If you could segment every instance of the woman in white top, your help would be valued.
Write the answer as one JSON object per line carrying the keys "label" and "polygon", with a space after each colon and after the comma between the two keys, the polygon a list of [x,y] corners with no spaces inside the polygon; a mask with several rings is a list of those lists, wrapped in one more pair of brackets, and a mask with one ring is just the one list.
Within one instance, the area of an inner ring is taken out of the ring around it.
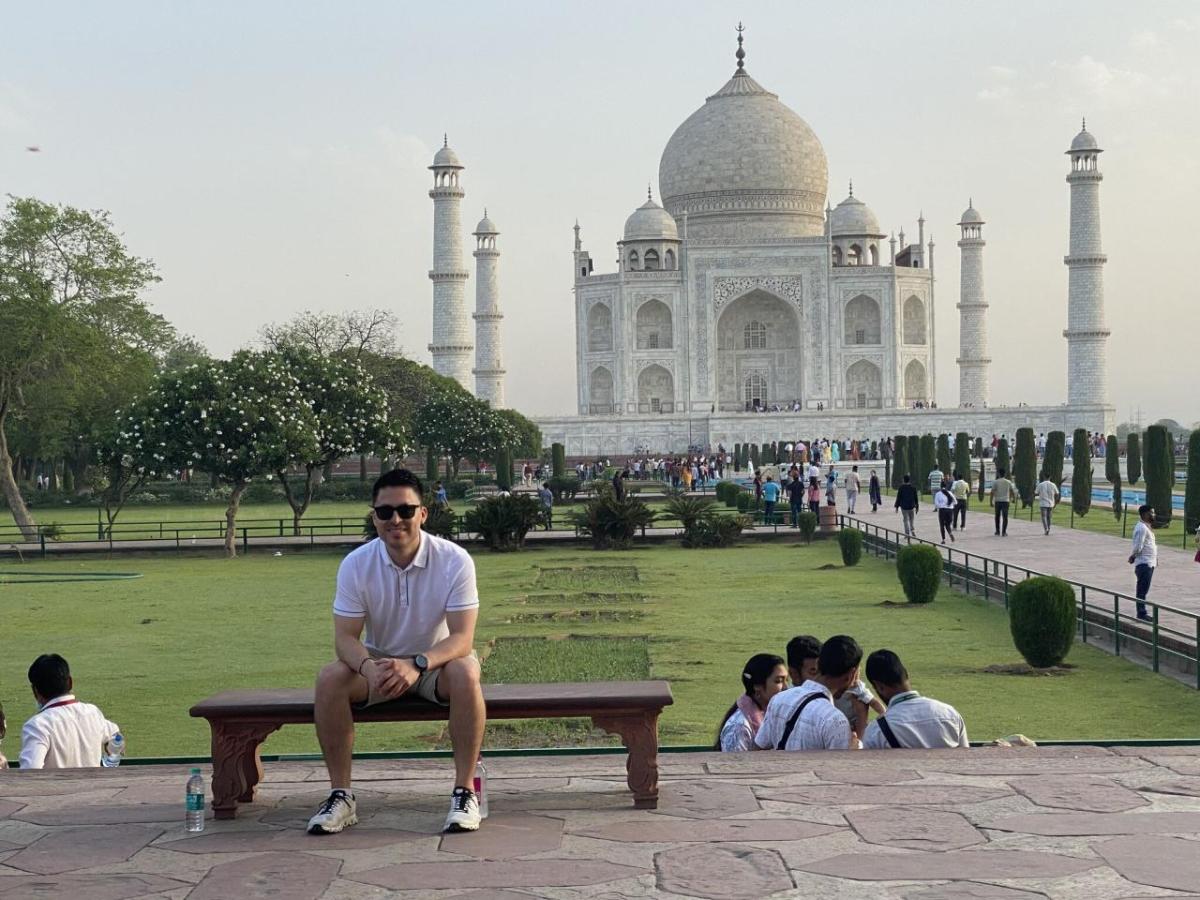
{"label": "woman in white top", "polygon": [[948,534],[951,541],[955,541],[953,530],[953,519],[956,507],[956,500],[947,482],[943,480],[940,487],[935,491],[934,500],[937,512],[942,545],[945,541]]}
{"label": "woman in white top", "polygon": [[769,700],[788,687],[788,672],[785,659],[771,654],[757,654],[748,660],[741,674],[744,693],[727,711],[721,725],[715,748],[724,752],[747,751],[754,749],[754,738],[762,722]]}

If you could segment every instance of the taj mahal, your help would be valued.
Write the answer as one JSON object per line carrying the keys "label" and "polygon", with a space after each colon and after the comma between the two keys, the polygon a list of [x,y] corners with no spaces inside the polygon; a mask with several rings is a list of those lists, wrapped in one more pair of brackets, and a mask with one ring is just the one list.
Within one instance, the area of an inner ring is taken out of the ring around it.
{"label": "taj mahal", "polygon": [[[984,275],[984,218],[971,202],[958,220],[960,268],[958,375],[960,406],[950,409],[937,407],[934,243],[921,214],[914,241],[882,231],[876,214],[853,190],[835,206],[828,201],[828,165],[821,141],[805,121],[748,73],[740,25],[734,75],[674,131],[660,157],[658,202],[651,191],[628,218],[616,247],[617,271],[599,273],[575,223],[573,263],[577,397],[574,415],[536,418],[546,442],[561,441],[572,455],[681,451],[690,447],[807,436],[858,437],[928,432],[1013,433],[1016,428],[1112,430],[1116,413],[1108,402],[1099,200],[1101,148],[1085,125],[1067,150],[1070,206],[1066,331],[1069,396],[1062,406],[1012,408],[992,405]],[[475,342],[467,320],[461,245],[461,162],[447,143],[434,158],[434,287],[433,366],[498,407],[504,404],[496,227],[486,215],[477,227]]]}

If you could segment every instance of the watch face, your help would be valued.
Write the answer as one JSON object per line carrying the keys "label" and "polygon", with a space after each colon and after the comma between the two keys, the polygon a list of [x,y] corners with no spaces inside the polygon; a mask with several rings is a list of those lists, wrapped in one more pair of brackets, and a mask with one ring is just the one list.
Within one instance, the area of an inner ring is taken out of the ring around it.
{"label": "watch face", "polygon": [[423,672],[427,670],[428,666],[428,660],[423,654],[419,654],[414,657],[414,663],[419,670]]}

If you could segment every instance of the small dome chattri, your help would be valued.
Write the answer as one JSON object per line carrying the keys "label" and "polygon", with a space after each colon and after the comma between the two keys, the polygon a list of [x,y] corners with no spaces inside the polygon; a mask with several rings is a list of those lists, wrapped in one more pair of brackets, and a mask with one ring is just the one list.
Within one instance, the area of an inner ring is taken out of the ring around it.
{"label": "small dome chattri", "polygon": [[488,215],[485,208],[484,216],[479,222],[473,233],[477,235],[494,235],[499,234],[498,229]]}
{"label": "small dome chattri", "polygon": [[831,215],[831,235],[836,236],[864,236],[883,237],[876,216],[868,206],[851,194],[834,208]]}
{"label": "small dome chattri", "polygon": [[1096,138],[1084,128],[1072,141],[1070,148],[1070,152],[1085,151],[1096,151],[1100,149]]}
{"label": "small dome chattri", "polygon": [[633,212],[627,219],[624,229],[624,241],[657,240],[678,240],[678,231],[675,221],[667,211],[652,199],[648,199],[645,203]]}
{"label": "small dome chattri", "polygon": [[463,168],[456,153],[448,146],[448,142],[445,138],[443,147],[438,150],[434,157],[433,164],[430,168],[441,167],[446,167]]}
{"label": "small dome chattri", "polygon": [[962,214],[958,225],[981,225],[986,223],[982,216],[973,206],[973,200]]}

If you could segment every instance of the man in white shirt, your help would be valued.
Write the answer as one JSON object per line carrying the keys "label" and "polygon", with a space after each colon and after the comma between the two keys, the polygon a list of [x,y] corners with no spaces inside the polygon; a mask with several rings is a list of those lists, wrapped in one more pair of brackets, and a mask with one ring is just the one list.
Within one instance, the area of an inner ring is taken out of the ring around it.
{"label": "man in white shirt", "polygon": [[67,661],[59,654],[45,654],[38,657],[29,668],[28,676],[39,711],[25,723],[22,733],[20,764],[22,769],[99,768],[106,744],[120,730],[116,723],[109,721],[95,705],[78,701],[73,694],[73,682]]}
{"label": "man in white shirt", "polygon": [[911,689],[907,671],[895,652],[885,649],[873,652],[866,661],[866,675],[878,695],[887,705],[886,714],[878,717],[869,725],[863,738],[863,749],[912,748],[969,748],[965,724],[960,714],[951,706],[923,696]]}
{"label": "man in white shirt", "polygon": [[472,649],[479,602],[473,561],[463,548],[421,530],[427,516],[420,479],[408,470],[395,469],[380,476],[372,490],[372,519],[378,537],[350,553],[340,564],[333,607],[336,661],[324,667],[316,678],[315,723],[331,782],[331,793],[308,823],[309,834],[332,834],[357,823],[355,798],[351,788],[351,756],[354,733],[352,706],[367,706],[407,696],[449,707],[449,731],[454,753],[455,783],[444,831],[475,831],[480,825],[479,801],[471,786],[485,726],[485,710],[480,684],[480,667]]}
{"label": "man in white shirt", "polygon": [[1041,475],[1041,479],[1035,488],[1035,495],[1039,503],[1042,524],[1045,535],[1049,535],[1051,528],[1053,511],[1059,496],[1059,488],[1049,477],[1048,473],[1043,471]]}
{"label": "man in white shirt", "polygon": [[856,513],[856,502],[860,489],[860,478],[858,474],[858,465],[853,465],[852,470],[846,477],[845,482],[845,486],[847,502],[847,512],[852,515]]}
{"label": "man in white shirt", "polygon": [[1157,563],[1157,550],[1154,532],[1154,511],[1152,507],[1145,504],[1139,507],[1139,521],[1134,529],[1132,537],[1132,551],[1127,562],[1135,566],[1137,609],[1137,618],[1146,621],[1152,620],[1145,603]]}
{"label": "man in white shirt", "polygon": [[755,736],[756,749],[807,750],[851,749],[852,744],[851,726],[845,715],[836,708],[834,701],[858,681],[862,653],[856,641],[849,636],[837,635],[826,640],[821,648],[817,674],[799,686],[775,695],[768,704],[763,722]]}

